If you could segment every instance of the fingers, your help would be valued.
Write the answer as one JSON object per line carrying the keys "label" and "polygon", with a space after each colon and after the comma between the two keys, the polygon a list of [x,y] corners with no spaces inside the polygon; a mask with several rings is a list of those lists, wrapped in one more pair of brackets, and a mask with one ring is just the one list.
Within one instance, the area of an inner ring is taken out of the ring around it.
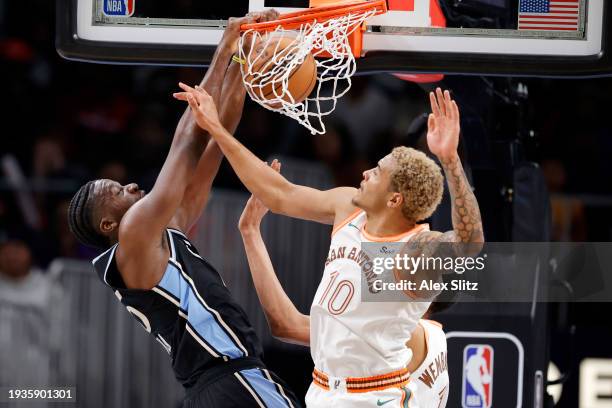
{"label": "fingers", "polygon": [[257,12],[251,12],[242,17],[233,17],[229,19],[229,22],[228,27],[238,27],[238,30],[242,25],[246,24],[250,24],[256,22],[257,22]]}
{"label": "fingers", "polygon": [[446,115],[454,119],[453,115],[454,115],[453,109],[452,106],[452,101],[449,90],[445,90],[443,94],[444,98],[444,103]]}
{"label": "fingers", "polygon": [[175,99],[183,101],[187,101],[187,95],[190,93],[186,92],[176,92],[172,94]]}
{"label": "fingers", "polygon": [[436,91],[436,97],[439,108],[442,115],[446,115],[447,114],[446,107],[444,99],[444,95],[441,89],[442,88],[437,88]]}
{"label": "fingers", "polygon": [[197,103],[200,104],[206,101],[210,96],[203,88],[197,85],[193,88],[179,81],[179,87],[185,91],[183,92],[179,92],[173,93],[173,97],[178,100],[185,101],[189,101],[187,97],[192,96]]}
{"label": "fingers", "polygon": [[270,167],[277,172],[280,172],[281,166],[281,162],[280,162],[276,159],[275,158],[270,166]]}
{"label": "fingers", "polygon": [[250,19],[253,21],[258,22],[261,20],[263,13],[264,12],[256,11],[251,11],[244,16],[243,19]]}
{"label": "fingers", "polygon": [[457,104],[453,99],[452,101],[452,109],[454,117],[454,118],[456,121],[460,121],[460,114],[459,109]]}
{"label": "fingers", "polygon": [[444,101],[446,113],[453,121],[459,121],[460,118],[458,106],[455,100],[453,100],[449,91],[445,89],[444,94]]}
{"label": "fingers", "polygon": [[268,209],[267,208],[259,198],[252,194],[245,205],[243,212],[242,218],[246,221],[250,221],[259,220],[264,216]]}
{"label": "fingers", "polygon": [[195,97],[197,98],[199,105],[208,104],[214,103],[211,96],[202,88],[198,86],[196,86],[196,90]]}
{"label": "fingers", "polygon": [[199,107],[197,102],[195,98],[192,94],[187,94],[187,101],[189,105],[193,112],[197,112]]}
{"label": "fingers", "polygon": [[[196,102],[196,108],[197,106],[197,90],[181,82],[179,82],[179,87],[185,91],[183,92],[178,92],[173,94],[173,95],[176,99],[189,102],[189,97],[191,96]],[[198,88],[198,86],[195,87]]]}
{"label": "fingers", "polygon": [[181,82],[179,82],[179,87],[185,91],[186,92],[190,92],[195,91],[195,89]]}
{"label": "fingers", "polygon": [[271,21],[279,19],[280,14],[275,9],[266,9],[268,10],[254,12],[250,12],[246,14],[245,18],[252,18],[256,23],[263,22]]}
{"label": "fingers", "polygon": [[429,96],[433,115],[437,117],[441,116],[445,116],[456,121],[459,117],[459,112],[458,107],[456,103],[452,98],[449,91],[447,90],[442,91],[441,88],[437,88],[434,92],[430,92]]}
{"label": "fingers", "polygon": [[279,19],[280,13],[274,9],[268,9],[270,10],[265,10],[263,13],[263,17],[261,21],[271,21]]}
{"label": "fingers", "polygon": [[430,92],[429,96],[430,98],[430,102],[433,115],[434,115],[437,117],[441,115],[441,112],[435,95],[434,92]]}
{"label": "fingers", "polygon": [[205,96],[209,96],[209,95],[204,88],[203,88],[196,84],[194,92],[198,94],[199,95]]}

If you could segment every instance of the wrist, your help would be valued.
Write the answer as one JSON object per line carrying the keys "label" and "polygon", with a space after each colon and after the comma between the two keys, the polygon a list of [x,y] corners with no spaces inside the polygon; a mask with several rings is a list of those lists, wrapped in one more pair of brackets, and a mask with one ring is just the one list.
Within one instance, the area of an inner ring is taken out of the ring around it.
{"label": "wrist", "polygon": [[260,234],[260,221],[250,221],[248,222],[244,222],[239,225],[239,229],[242,235],[245,236],[251,236],[255,235]]}
{"label": "wrist", "polygon": [[219,45],[223,47],[224,55],[223,53],[224,58],[226,57],[231,58],[232,54],[236,53],[238,50],[238,46],[240,39],[240,31],[236,32],[230,32],[226,30],[223,35]]}
{"label": "wrist", "polygon": [[441,154],[437,155],[437,157],[442,164],[451,164],[457,161],[459,161],[459,157],[457,151],[454,151],[450,153]]}
{"label": "wrist", "polygon": [[208,130],[211,137],[216,141],[217,141],[224,136],[224,132],[225,130],[222,124],[218,121],[213,121],[215,122],[210,123],[208,127]]}

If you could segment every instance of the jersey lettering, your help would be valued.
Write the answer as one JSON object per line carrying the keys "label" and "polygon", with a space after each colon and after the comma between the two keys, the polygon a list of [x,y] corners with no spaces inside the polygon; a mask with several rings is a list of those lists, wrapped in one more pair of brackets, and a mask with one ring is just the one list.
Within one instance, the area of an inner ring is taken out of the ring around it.
{"label": "jersey lettering", "polygon": [[420,381],[428,387],[432,388],[435,382],[439,376],[447,370],[447,357],[446,352],[441,352],[427,368],[423,372],[419,378]]}

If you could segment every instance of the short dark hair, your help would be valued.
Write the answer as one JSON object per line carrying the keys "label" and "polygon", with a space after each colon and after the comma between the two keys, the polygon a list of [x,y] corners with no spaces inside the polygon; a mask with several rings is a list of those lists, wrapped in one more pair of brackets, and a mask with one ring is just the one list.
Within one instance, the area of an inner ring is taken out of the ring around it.
{"label": "short dark hair", "polygon": [[68,222],[70,230],[76,237],[78,241],[85,245],[102,249],[106,249],[110,244],[108,238],[101,233],[93,224],[94,198],[94,191],[95,181],[89,181],[81,187],[73,197],[70,202],[68,210]]}

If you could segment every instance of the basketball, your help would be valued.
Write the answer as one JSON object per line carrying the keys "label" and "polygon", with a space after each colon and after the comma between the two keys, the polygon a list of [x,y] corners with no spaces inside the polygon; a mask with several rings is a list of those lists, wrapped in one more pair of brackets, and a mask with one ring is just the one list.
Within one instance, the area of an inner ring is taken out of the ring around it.
{"label": "basketball", "polygon": [[[251,86],[249,90],[250,94],[273,108],[281,107],[281,102],[273,102],[274,99],[279,98],[288,103],[302,103],[310,94],[317,83],[317,68],[315,59],[311,53],[306,56],[302,63],[293,68],[287,78],[286,71],[274,72],[275,68],[283,63],[283,59],[287,57],[296,50],[294,37],[283,36],[276,38],[271,38],[259,43],[252,52],[248,54],[252,62],[252,72],[258,74],[248,74],[245,79]],[[283,84],[287,80],[287,89],[283,90]]]}

